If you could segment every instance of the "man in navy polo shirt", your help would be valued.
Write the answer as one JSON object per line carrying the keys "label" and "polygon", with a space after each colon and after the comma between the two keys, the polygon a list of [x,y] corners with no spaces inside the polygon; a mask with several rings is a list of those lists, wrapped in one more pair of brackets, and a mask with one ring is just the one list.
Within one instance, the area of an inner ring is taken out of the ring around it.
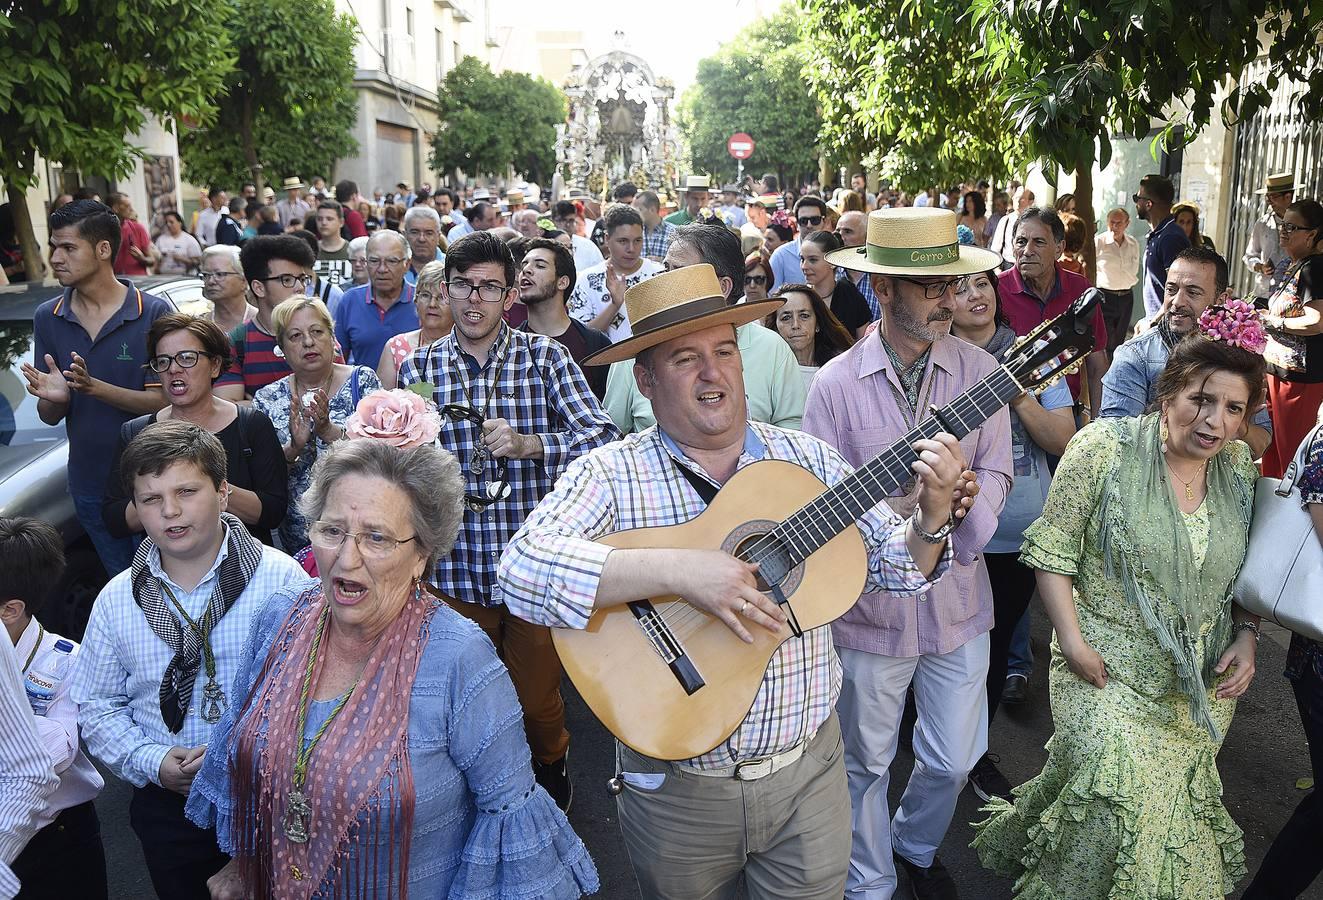
{"label": "man in navy polo shirt", "polygon": [[363,365],[374,369],[387,342],[393,336],[418,329],[420,324],[413,300],[413,287],[405,283],[405,274],[411,258],[410,246],[403,234],[389,230],[379,231],[369,238],[366,257],[370,282],[346,291],[341,301],[335,323],[335,336],[346,361],[352,365]]}
{"label": "man in navy polo shirt", "polygon": [[[1019,214],[1015,222],[1012,242],[1015,265],[997,276],[1002,308],[1016,334],[1023,336],[1039,324],[1060,314],[1090,287],[1084,277],[1063,268],[1056,262],[1064,248],[1064,223],[1052,208],[1031,206]],[[1109,365],[1105,322],[1100,305],[1093,314],[1094,350],[1085,358],[1085,371],[1088,381],[1088,410],[1091,419],[1097,419],[1102,399],[1102,379]],[[1081,377],[1073,373],[1066,378],[1073,397],[1078,404],[1081,399]]]}
{"label": "man in navy polo shirt", "polygon": [[1142,178],[1138,190],[1133,196],[1139,218],[1149,222],[1152,230],[1147,240],[1144,258],[1144,299],[1146,316],[1151,320],[1163,307],[1168,270],[1171,264],[1181,252],[1190,246],[1189,238],[1177,223],[1171,212],[1175,196],[1174,184],[1168,177],[1150,173]]}
{"label": "man in navy polo shirt", "polygon": [[56,209],[50,216],[50,256],[53,273],[65,290],[61,296],[41,304],[34,317],[34,363],[22,367],[41,420],[53,426],[65,420],[69,444],[68,487],[80,522],[88,534],[108,575],[127,569],[132,558],[133,541],[113,538],[102,522],[100,509],[108,478],[118,476],[109,470],[121,424],[137,416],[157,411],[166,405],[158,377],[146,366],[146,332],[157,318],[174,310],[170,303],[113,276],[113,264],[121,238],[121,221],[107,206],[93,200],[78,200]]}

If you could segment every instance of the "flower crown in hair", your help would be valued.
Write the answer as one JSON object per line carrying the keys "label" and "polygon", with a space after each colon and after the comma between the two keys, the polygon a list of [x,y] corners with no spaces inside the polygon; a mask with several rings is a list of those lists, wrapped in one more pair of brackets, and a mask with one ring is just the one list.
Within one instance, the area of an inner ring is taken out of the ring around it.
{"label": "flower crown in hair", "polygon": [[545,217],[541,217],[536,220],[536,226],[543,231],[549,231],[556,230],[556,227],[552,219]]}
{"label": "flower crown in hair", "polygon": [[368,394],[361,399],[345,424],[347,435],[352,438],[371,438],[382,440],[399,449],[406,450],[432,443],[436,439],[441,427],[440,416],[432,403],[414,391],[399,389],[389,390],[379,389]]}
{"label": "flower crown in hair", "polygon": [[1212,340],[1224,342],[1230,346],[1237,347],[1256,354],[1263,353],[1267,342],[1258,311],[1250,304],[1240,299],[1230,299],[1223,303],[1209,306],[1201,315],[1198,323],[1200,331]]}
{"label": "flower crown in hair", "polygon": [[785,210],[777,210],[771,217],[772,224],[787,228],[794,229],[796,224],[789,212]]}

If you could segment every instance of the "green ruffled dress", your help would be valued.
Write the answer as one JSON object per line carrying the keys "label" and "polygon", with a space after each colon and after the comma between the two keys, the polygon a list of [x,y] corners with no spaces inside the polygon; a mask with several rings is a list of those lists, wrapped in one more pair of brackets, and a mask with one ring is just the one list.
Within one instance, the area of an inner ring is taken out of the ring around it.
{"label": "green ruffled dress", "polygon": [[[1027,530],[1021,558],[1028,566],[1073,577],[1079,622],[1083,636],[1104,658],[1110,678],[1102,690],[1071,674],[1054,636],[1049,681],[1055,730],[1042,774],[1014,790],[1015,805],[997,799],[985,809],[991,817],[976,825],[975,847],[984,866],[1015,880],[1014,896],[1039,900],[1208,900],[1225,897],[1246,873],[1241,831],[1222,804],[1216,756],[1235,709],[1235,701],[1215,699],[1215,683],[1206,666],[1225,650],[1229,632],[1230,596],[1193,629],[1172,629],[1169,624],[1180,619],[1179,605],[1160,595],[1148,571],[1139,571],[1140,602],[1103,551],[1109,481],[1125,454],[1135,452],[1124,440],[1123,420],[1104,420],[1079,432],[1059,467],[1042,517]],[[1246,445],[1233,441],[1218,455],[1223,484],[1232,488],[1231,504],[1246,520],[1257,473]],[[1211,529],[1208,500],[1194,514],[1181,514],[1196,572],[1216,554],[1240,553],[1230,568],[1238,569],[1244,547],[1210,545],[1212,534],[1238,533],[1238,524]],[[1194,666],[1181,666],[1179,644]],[[1192,668],[1198,689],[1190,693]]]}

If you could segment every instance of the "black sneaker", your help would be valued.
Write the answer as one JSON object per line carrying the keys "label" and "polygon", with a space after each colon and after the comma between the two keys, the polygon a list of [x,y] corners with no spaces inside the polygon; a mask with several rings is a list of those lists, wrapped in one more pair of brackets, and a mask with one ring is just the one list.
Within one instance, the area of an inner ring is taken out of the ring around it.
{"label": "black sneaker", "polygon": [[990,801],[994,796],[1012,802],[1011,785],[998,769],[996,763],[1001,762],[997,754],[985,753],[974,766],[969,775],[969,784],[977,796],[984,801]]}
{"label": "black sneaker", "polygon": [[533,768],[536,782],[545,789],[562,812],[568,814],[573,799],[573,786],[568,774],[568,753],[561,759],[549,764],[543,764],[534,759]]}
{"label": "black sneaker", "polygon": [[1025,702],[1027,695],[1027,676],[1019,673],[1012,673],[1006,677],[1001,697],[1001,703],[1007,705],[1019,705]]}
{"label": "black sneaker", "polygon": [[934,857],[932,864],[926,868],[920,867],[893,851],[893,856],[897,868],[904,870],[909,879],[912,894],[915,900],[958,900],[958,894],[953,880],[938,857]]}

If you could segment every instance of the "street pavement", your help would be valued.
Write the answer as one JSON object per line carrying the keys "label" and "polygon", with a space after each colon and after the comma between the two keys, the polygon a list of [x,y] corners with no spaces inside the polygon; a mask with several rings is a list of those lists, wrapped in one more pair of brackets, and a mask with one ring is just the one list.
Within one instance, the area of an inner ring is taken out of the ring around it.
{"label": "street pavement", "polygon": [[[1270,627],[1259,650],[1256,679],[1240,706],[1219,758],[1227,808],[1245,833],[1246,855],[1251,874],[1255,872],[1272,839],[1303,795],[1295,782],[1310,774],[1307,751],[1290,686],[1282,676],[1288,634]],[[566,682],[567,721],[572,737],[571,768],[575,781],[575,798],[569,819],[591,852],[601,876],[602,890],[597,896],[611,900],[636,900],[639,896],[619,833],[614,804],[604,785],[614,771],[613,742]],[[1050,627],[1035,606],[1034,651],[1037,664],[1026,705],[1016,708],[1003,707],[990,733],[991,750],[1000,756],[1002,770],[1014,785],[1037,775],[1046,757],[1043,747],[1053,728],[1047,702],[1046,665]],[[112,900],[147,900],[153,896],[137,840],[128,826],[129,787],[107,775],[107,787],[97,802],[107,853]],[[1011,897],[1011,883],[982,869],[969,845],[973,835],[969,823],[980,817],[978,799],[967,788],[940,854],[958,884],[962,900],[1006,900]],[[912,765],[912,758],[902,746],[892,769],[892,803],[897,801]],[[1323,884],[1317,884],[1303,897],[1323,900]],[[903,887],[897,898],[908,900],[909,895]]]}

